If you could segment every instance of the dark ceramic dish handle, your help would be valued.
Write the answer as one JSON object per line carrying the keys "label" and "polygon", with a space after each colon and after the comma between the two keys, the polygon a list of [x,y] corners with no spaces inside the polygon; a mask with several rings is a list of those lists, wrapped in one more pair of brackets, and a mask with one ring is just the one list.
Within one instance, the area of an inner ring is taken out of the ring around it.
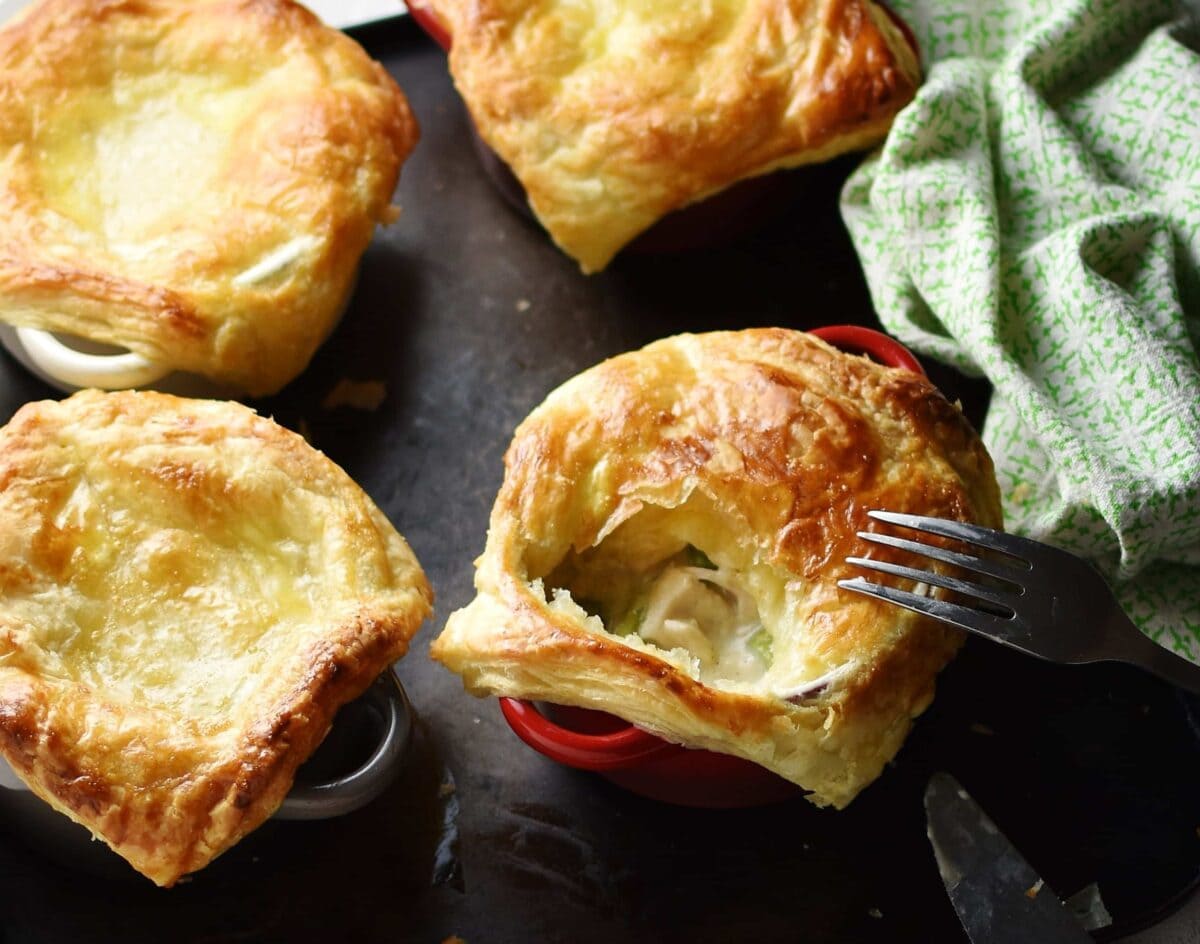
{"label": "dark ceramic dish handle", "polygon": [[[299,778],[273,817],[282,820],[311,820],[337,817],[361,808],[381,794],[396,778],[408,747],[413,723],[411,707],[401,687],[390,670],[379,677],[353,705],[370,713],[378,722],[375,745],[366,760],[350,772],[308,782]],[[59,825],[75,831],[78,827],[33,796],[7,763],[0,759],[0,792],[0,799],[11,798],[11,802],[20,802],[27,795],[33,810],[45,809],[47,829]],[[336,764],[337,742],[342,727],[335,722],[331,735],[314,756],[327,755]],[[303,766],[297,777],[303,777]]]}
{"label": "dark ceramic dish handle", "polygon": [[382,794],[395,779],[408,748],[413,724],[412,710],[403,689],[389,669],[375,681],[360,698],[359,702],[382,720],[378,743],[368,758],[353,771],[329,780],[313,783],[296,783],[274,815],[277,820],[318,820],[341,816],[361,808]]}

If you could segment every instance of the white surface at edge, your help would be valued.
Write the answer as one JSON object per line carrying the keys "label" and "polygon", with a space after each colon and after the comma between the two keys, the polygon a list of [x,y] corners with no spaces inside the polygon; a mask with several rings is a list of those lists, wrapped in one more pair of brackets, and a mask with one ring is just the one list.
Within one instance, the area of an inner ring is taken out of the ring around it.
{"label": "white surface at edge", "polygon": [[[301,0],[309,9],[318,14],[327,24],[340,28],[344,28],[380,20],[407,12],[402,0]],[[19,10],[28,4],[31,0],[0,0],[0,23],[4,22]]]}
{"label": "white surface at edge", "polygon": [[[306,5],[331,25],[344,27],[373,21],[404,12],[405,8],[400,0],[307,0]],[[1200,940],[1200,895],[1197,895],[1178,913],[1155,927],[1126,939],[1127,944],[1192,944]],[[0,23],[4,22],[18,10],[28,4],[29,0],[0,0]]]}

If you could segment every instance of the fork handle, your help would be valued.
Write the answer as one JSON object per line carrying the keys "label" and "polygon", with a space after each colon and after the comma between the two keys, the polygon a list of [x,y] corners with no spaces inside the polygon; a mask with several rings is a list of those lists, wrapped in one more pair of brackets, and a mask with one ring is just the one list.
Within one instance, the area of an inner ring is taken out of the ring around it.
{"label": "fork handle", "polygon": [[1139,630],[1124,637],[1126,651],[1115,655],[1116,658],[1131,661],[1172,684],[1200,696],[1200,666],[1178,655],[1151,639]]}

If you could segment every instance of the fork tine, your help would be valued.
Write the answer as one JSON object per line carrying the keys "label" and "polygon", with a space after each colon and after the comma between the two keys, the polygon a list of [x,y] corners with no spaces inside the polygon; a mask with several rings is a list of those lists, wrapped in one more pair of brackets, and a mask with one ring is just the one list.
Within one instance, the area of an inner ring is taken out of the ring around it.
{"label": "fork tine", "polygon": [[894,576],[905,578],[943,588],[987,601],[1015,613],[1014,599],[1020,593],[1006,592],[981,584],[930,571],[925,571],[876,559],[856,557],[847,557],[847,563]]}
{"label": "fork tine", "polygon": [[954,565],[964,569],[984,574],[1019,585],[1021,576],[1029,574],[1028,566],[1016,566],[1001,561],[982,558],[948,549],[878,532],[859,531],[856,535],[861,539],[877,544],[895,548]]}
{"label": "fork tine", "polygon": [[1006,533],[967,523],[924,516],[870,509],[866,514],[875,519],[887,523],[963,541],[990,549],[998,550],[1027,562],[1031,553],[1036,554],[1039,549],[1044,550],[1044,545]]}
{"label": "fork tine", "polygon": [[994,615],[964,606],[870,582],[861,577],[837,581],[839,587],[889,602],[958,627],[1013,646],[1029,652],[1020,639],[1028,633],[1028,626],[1018,614],[1007,618]]}

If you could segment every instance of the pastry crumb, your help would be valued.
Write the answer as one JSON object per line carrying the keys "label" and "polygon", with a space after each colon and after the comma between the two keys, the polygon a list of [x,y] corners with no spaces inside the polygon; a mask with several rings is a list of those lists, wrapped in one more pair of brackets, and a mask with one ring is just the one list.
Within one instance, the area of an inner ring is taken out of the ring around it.
{"label": "pastry crumb", "polygon": [[880,909],[876,907],[872,907],[868,909],[867,914],[871,917],[875,919],[882,919],[883,915]]}
{"label": "pastry crumb", "polygon": [[1044,885],[1044,881],[1039,878],[1035,884],[1025,891],[1025,896],[1031,899],[1035,899],[1042,889]]}
{"label": "pastry crumb", "polygon": [[515,307],[518,312],[527,312],[531,307],[531,302],[527,299],[523,298],[516,301]]}
{"label": "pastry crumb", "polygon": [[353,381],[343,377],[325,397],[322,403],[322,409],[331,410],[344,406],[355,409],[373,412],[381,406],[387,394],[386,384],[381,381]]}

